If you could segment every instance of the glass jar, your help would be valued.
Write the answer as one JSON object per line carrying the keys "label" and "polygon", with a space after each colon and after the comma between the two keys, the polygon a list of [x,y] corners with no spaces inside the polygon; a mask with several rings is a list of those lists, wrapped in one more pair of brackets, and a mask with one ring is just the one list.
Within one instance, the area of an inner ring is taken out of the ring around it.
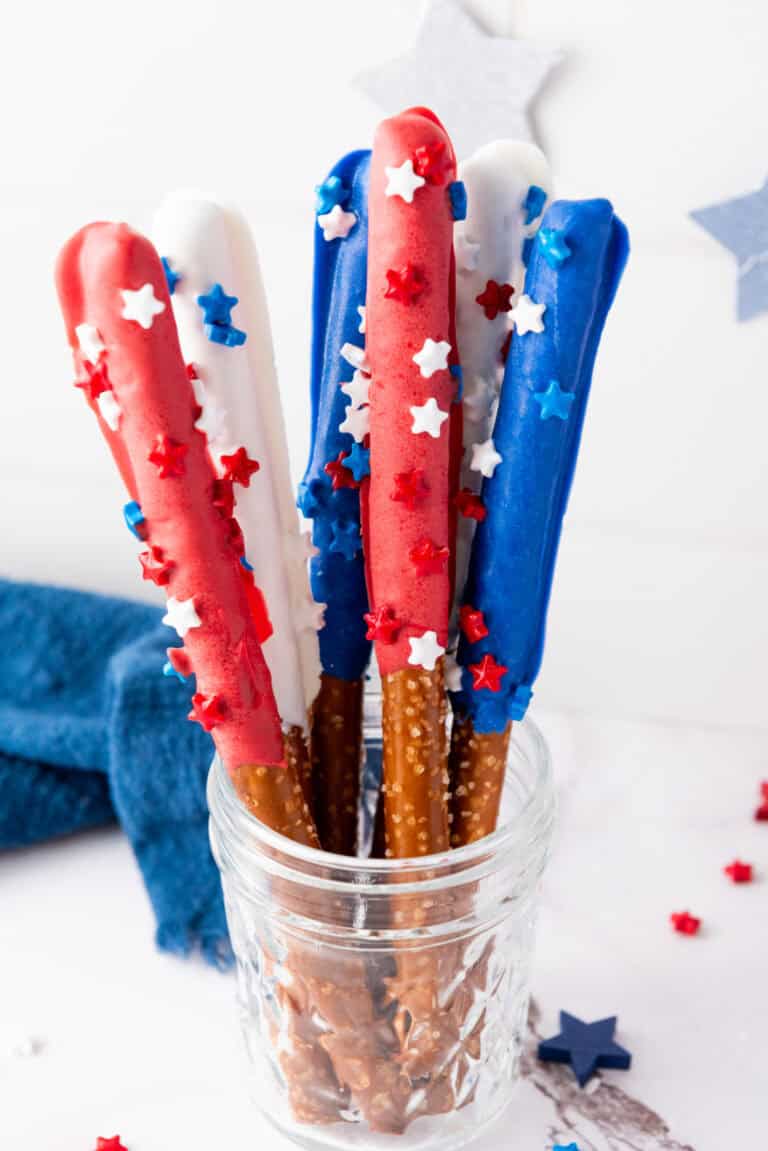
{"label": "glass jar", "polygon": [[[331,855],[292,843],[261,824],[240,804],[220,760],[213,761],[208,788],[213,851],[221,872],[229,925],[236,958],[242,1023],[252,1066],[253,1094],[262,1113],[290,1139],[307,1148],[401,1148],[406,1151],[464,1148],[509,1105],[519,1069],[529,996],[529,974],[539,882],[548,854],[555,808],[548,750],[536,726],[529,719],[513,727],[497,832],[470,846],[416,860],[369,860]],[[365,736],[374,762],[381,736],[370,722],[370,707]]]}

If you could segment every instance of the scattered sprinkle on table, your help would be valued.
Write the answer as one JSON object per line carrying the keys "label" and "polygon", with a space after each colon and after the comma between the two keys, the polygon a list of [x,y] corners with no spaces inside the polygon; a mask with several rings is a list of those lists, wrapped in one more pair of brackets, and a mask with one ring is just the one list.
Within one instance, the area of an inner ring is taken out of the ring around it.
{"label": "scattered sprinkle on table", "polygon": [[697,934],[701,925],[701,919],[692,915],[686,910],[681,912],[673,912],[670,916],[670,921],[675,931],[681,934],[692,936]]}

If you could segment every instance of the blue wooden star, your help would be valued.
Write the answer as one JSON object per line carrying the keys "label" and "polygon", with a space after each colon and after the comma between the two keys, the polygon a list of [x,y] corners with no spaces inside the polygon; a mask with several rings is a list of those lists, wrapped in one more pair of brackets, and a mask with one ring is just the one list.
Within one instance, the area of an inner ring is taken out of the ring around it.
{"label": "blue wooden star", "polygon": [[316,200],[316,214],[321,215],[329,213],[337,205],[343,205],[349,194],[349,189],[338,176],[330,176],[322,184],[315,186]]}
{"label": "blue wooden star", "polygon": [[360,525],[351,520],[336,519],[331,522],[333,537],[328,551],[340,553],[348,560],[353,560],[361,547]]}
{"label": "blue wooden star", "polygon": [[537,234],[537,240],[548,266],[556,270],[571,256],[571,250],[561,230],[542,227]]}
{"label": "blue wooden star", "polygon": [[768,310],[768,179],[756,192],[691,212],[690,216],[718,241],[735,255],[738,265],[738,290],[737,319],[742,322]]}
{"label": "blue wooden star", "polygon": [[165,257],[161,257],[161,262],[165,276],[169,295],[173,296],[178,282],[182,279],[181,275],[174,271],[169,260]]}
{"label": "blue wooden star", "polygon": [[616,1015],[588,1024],[564,1011],[560,1011],[560,1034],[540,1043],[538,1049],[538,1058],[544,1061],[570,1064],[582,1088],[598,1067],[625,1070],[631,1066],[631,1054],[613,1041],[617,1019]]}
{"label": "blue wooden star", "polygon": [[370,474],[370,451],[356,441],[342,462],[343,466],[351,471],[355,481],[358,483],[366,476]]}
{"label": "blue wooden star", "polygon": [[575,397],[573,393],[563,392],[557,380],[550,380],[548,388],[544,391],[535,393],[533,398],[540,406],[540,419],[547,420],[554,417],[563,420],[568,420],[570,409]]}

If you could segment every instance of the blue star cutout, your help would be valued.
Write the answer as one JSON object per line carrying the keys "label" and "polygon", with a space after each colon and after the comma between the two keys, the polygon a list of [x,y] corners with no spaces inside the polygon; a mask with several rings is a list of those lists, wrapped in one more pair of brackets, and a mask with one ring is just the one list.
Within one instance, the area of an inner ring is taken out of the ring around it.
{"label": "blue star cutout", "polygon": [[361,547],[361,539],[359,525],[353,521],[336,519],[331,522],[333,537],[328,551],[342,554],[346,560],[353,560]]}
{"label": "blue star cutout", "polygon": [[146,541],[148,533],[146,526],[146,521],[143,512],[139,503],[135,501],[131,501],[124,505],[123,512],[125,523],[131,533],[140,541]]}
{"label": "blue star cutout", "polygon": [[550,380],[549,385],[546,391],[534,393],[533,399],[540,405],[540,419],[547,420],[554,417],[563,420],[568,420],[570,409],[575,397],[573,393],[563,392],[557,380]]}
{"label": "blue star cutout", "polygon": [[560,1011],[560,1032],[556,1037],[540,1042],[538,1050],[538,1059],[547,1062],[570,1063],[580,1086],[584,1086],[598,1067],[625,1070],[631,1066],[631,1054],[613,1041],[617,1017],[610,1017],[588,1024],[564,1011]]}
{"label": "blue star cutout", "polygon": [[556,229],[542,227],[537,234],[537,240],[548,266],[556,270],[571,256],[571,250],[562,232]]}
{"label": "blue star cutout", "polygon": [[528,190],[522,206],[526,213],[525,224],[529,225],[541,215],[547,196],[546,191],[537,185],[531,185]]}
{"label": "blue star cutout", "polygon": [[240,346],[246,342],[246,334],[231,324],[231,311],[239,302],[238,297],[227,295],[220,284],[216,282],[209,292],[197,297],[197,302],[203,312],[204,328],[208,339],[215,343],[230,347]]}
{"label": "blue star cutout", "polygon": [[173,296],[178,282],[182,279],[181,275],[177,273],[173,270],[169,260],[165,257],[161,257],[161,262],[165,276],[169,295]]}
{"label": "blue star cutout", "polygon": [[468,205],[466,187],[462,181],[458,180],[449,184],[448,189],[448,193],[453,217],[455,221],[462,221],[466,219]]}
{"label": "blue star cutout", "polygon": [[324,478],[316,478],[299,484],[297,496],[297,506],[305,518],[310,519],[316,516],[325,504],[327,493],[327,483]]}
{"label": "blue star cutout", "polygon": [[169,659],[163,664],[163,675],[168,678],[175,677],[182,683],[188,682],[189,677],[181,674],[173,665]]}
{"label": "blue star cutout", "polygon": [[336,205],[343,205],[349,194],[349,190],[338,176],[331,176],[315,188],[316,198],[316,205],[315,210],[318,215],[329,213]]}
{"label": "blue star cutout", "polygon": [[366,476],[370,475],[370,451],[356,441],[342,462],[344,467],[348,468],[352,473],[354,480],[358,483]]}
{"label": "blue star cutout", "polygon": [[756,192],[690,212],[691,217],[720,243],[734,253],[738,266],[738,293],[737,316],[740,323],[768,310],[768,179],[765,184]]}

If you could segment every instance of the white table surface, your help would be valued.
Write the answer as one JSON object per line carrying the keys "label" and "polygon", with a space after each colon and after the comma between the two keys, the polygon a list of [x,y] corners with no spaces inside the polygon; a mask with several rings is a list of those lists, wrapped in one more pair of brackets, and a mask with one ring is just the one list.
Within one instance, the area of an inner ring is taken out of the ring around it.
{"label": "white table surface", "polygon": [[[768,825],[752,821],[760,780],[768,777],[768,740],[764,733],[698,729],[572,716],[538,716],[553,746],[561,805],[556,850],[545,883],[534,978],[543,1034],[554,1034],[561,1006],[587,1020],[619,1014],[617,1038],[634,1053],[631,1072],[606,1072],[597,1093],[623,1115],[612,1126],[593,1119],[563,1069],[537,1069],[518,1092],[513,1115],[478,1145],[480,1151],[539,1151],[575,1137],[582,1151],[740,1151],[763,1146],[768,1078]],[[232,979],[204,966],[157,954],[152,944],[153,920],[128,843],[116,829],[14,854],[0,859],[0,1148],[4,1151],[93,1151],[97,1135],[121,1134],[130,1151],[244,1151],[259,1148],[287,1151],[288,1145],[251,1111],[246,1094]],[[698,938],[678,937],[669,927],[668,914],[686,908],[705,920]],[[720,869],[736,855],[756,865],[757,882],[736,888]],[[44,1042],[42,1052],[24,1057],[14,1051],[32,1036]],[[660,1118],[643,1133],[637,1128],[652,1110]]]}

